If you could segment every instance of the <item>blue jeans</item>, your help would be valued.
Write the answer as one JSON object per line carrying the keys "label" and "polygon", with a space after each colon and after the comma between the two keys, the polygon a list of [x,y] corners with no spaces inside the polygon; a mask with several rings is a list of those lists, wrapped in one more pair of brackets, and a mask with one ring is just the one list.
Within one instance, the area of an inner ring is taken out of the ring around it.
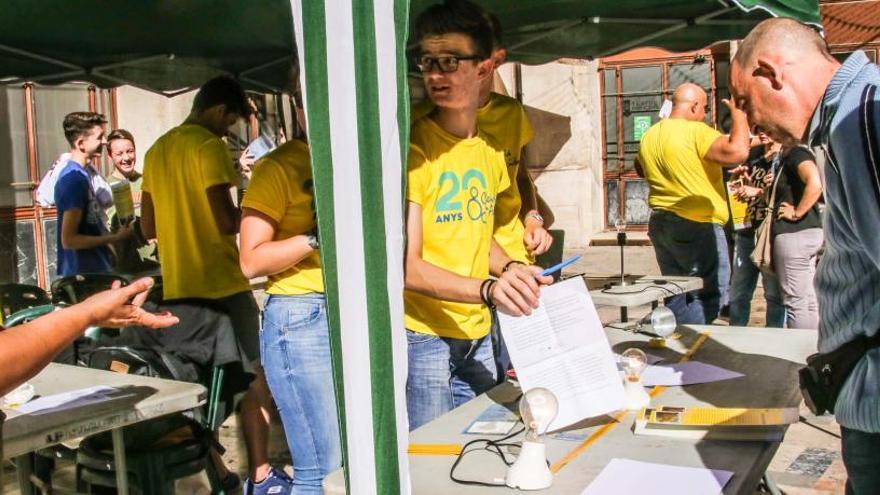
{"label": "blue jeans", "polygon": [[491,389],[496,383],[496,370],[490,335],[474,340],[444,338],[407,330],[408,350],[408,374],[406,387],[409,428],[413,430]]}
{"label": "blue jeans", "polygon": [[294,482],[291,494],[321,494],[323,477],[341,467],[342,457],[337,407],[335,395],[325,300],[323,294],[308,294],[297,296],[270,296],[264,308],[260,337],[263,366],[268,384],[280,414],[294,466]]}
{"label": "blue jeans", "polygon": [[735,240],[733,270],[730,292],[730,326],[747,326],[750,318],[751,303],[759,275],[761,276],[767,306],[766,313],[766,327],[781,328],[785,327],[785,309],[782,302],[781,292],[779,282],[775,276],[761,273],[751,260],[750,256],[755,246],[755,232],[752,227],[735,232]]}
{"label": "blue jeans", "polygon": [[847,479],[845,491],[846,495],[861,495],[876,494],[880,488],[880,443],[880,433],[872,433],[841,427],[842,457],[847,473]]}
{"label": "blue jeans", "polygon": [[720,302],[726,294],[729,286],[730,268],[725,235],[722,226],[712,223],[704,223],[688,220],[669,212],[658,210],[652,213],[649,222],[649,237],[652,242],[661,274],[672,276],[688,276],[701,277],[704,287],[699,291],[667,298],[666,305],[674,312],[678,324],[711,324],[719,314]]}

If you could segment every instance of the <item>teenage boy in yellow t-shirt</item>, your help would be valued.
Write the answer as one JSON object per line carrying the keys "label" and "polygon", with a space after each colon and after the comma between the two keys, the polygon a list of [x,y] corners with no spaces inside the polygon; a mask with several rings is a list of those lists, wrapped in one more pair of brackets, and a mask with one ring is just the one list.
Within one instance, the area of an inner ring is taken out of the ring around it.
{"label": "teenage boy in yellow t-shirt", "polygon": [[250,467],[250,479],[256,482],[269,478],[278,484],[281,491],[289,491],[290,481],[282,471],[270,467],[268,460],[268,408],[272,401],[259,364],[259,310],[247,280],[241,272],[236,238],[239,228],[240,214],[232,200],[230,188],[238,185],[240,179],[226,145],[221,139],[240,118],[248,116],[251,111],[242,88],[235,80],[221,75],[205,83],[196,94],[190,114],[184,123],[162,135],[146,153],[143,178],[141,227],[146,238],[157,238],[160,255],[165,299],[203,300],[213,308],[218,308],[229,316],[246,358],[256,366],[256,377],[240,404],[244,436]]}
{"label": "teenage boy in yellow t-shirt", "polygon": [[[551,277],[539,277],[540,268],[514,262],[494,240],[496,196],[510,185],[504,153],[477,129],[477,115],[481,83],[492,74],[492,33],[482,9],[470,2],[458,1],[429,6],[416,20],[417,59],[427,92],[437,109],[413,125],[408,166],[405,319],[408,342],[407,410],[412,430],[494,386],[496,373],[489,334],[490,320],[489,305],[514,315],[528,314],[538,303],[539,285],[552,282]],[[490,273],[499,276],[497,282],[489,279]]]}

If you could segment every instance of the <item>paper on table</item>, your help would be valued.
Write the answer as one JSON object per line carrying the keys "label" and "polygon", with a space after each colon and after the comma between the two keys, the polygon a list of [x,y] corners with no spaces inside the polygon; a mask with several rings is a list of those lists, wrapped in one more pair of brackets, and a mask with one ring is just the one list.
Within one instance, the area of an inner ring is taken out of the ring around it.
{"label": "paper on table", "polygon": [[735,473],[729,471],[712,469],[673,466],[614,458],[580,495],[625,495],[641,493],[655,495],[718,495]]}
{"label": "paper on table", "polygon": [[542,386],[553,392],[559,402],[559,412],[547,431],[559,429],[586,418],[598,416],[622,408],[626,397],[616,364],[599,318],[582,278],[577,277],[543,288],[539,307],[530,316],[514,317],[499,313],[500,327],[523,391]]}
{"label": "paper on table", "polygon": [[648,366],[642,374],[642,381],[645,386],[679,386],[720,381],[744,376],[744,374],[697,361],[689,361],[666,366]]}
{"label": "paper on table", "polygon": [[36,399],[18,408],[17,411],[22,414],[27,414],[44,413],[53,410],[59,411],[73,407],[78,407],[89,404],[97,403],[109,399],[108,394],[116,389],[106,386],[95,386],[86,388],[52,395]]}

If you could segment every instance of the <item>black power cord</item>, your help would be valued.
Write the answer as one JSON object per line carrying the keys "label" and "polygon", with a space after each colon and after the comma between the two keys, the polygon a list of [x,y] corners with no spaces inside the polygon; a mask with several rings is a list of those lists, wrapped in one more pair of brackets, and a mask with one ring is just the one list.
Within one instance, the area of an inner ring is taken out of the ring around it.
{"label": "black power cord", "polygon": [[[455,477],[455,471],[465,455],[469,453],[483,450],[491,452],[499,456],[504,464],[509,467],[513,464],[513,461],[509,461],[506,454],[502,451],[502,447],[508,447],[517,446],[517,443],[507,443],[507,441],[525,431],[525,427],[523,427],[497,440],[485,439],[476,439],[465,444],[450,469],[449,475],[451,480],[460,484],[476,486],[497,487],[505,487],[506,483],[495,483],[463,479]],[[472,446],[482,443],[486,444],[482,448],[468,449]]]}

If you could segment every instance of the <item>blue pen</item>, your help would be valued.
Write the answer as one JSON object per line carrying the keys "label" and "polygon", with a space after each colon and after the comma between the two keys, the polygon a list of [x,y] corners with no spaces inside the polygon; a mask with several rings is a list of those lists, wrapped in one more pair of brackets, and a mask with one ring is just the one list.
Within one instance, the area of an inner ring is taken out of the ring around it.
{"label": "blue pen", "polygon": [[552,274],[573,263],[582,257],[578,255],[572,257],[544,270],[540,274],[540,276],[547,276]]}

